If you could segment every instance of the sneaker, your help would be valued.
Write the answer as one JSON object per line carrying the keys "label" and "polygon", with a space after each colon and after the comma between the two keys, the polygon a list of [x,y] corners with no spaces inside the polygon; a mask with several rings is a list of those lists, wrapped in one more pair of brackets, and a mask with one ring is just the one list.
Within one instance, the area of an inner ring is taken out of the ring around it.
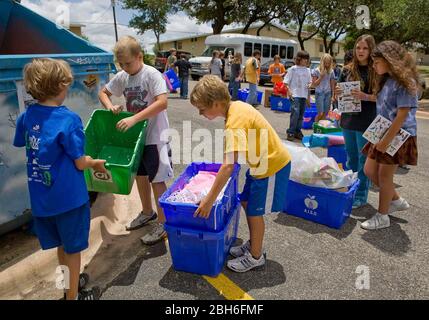
{"label": "sneaker", "polygon": [[361,223],[361,227],[364,229],[369,230],[376,230],[385,228],[390,227],[390,219],[388,215],[383,215],[379,213],[376,213],[371,219],[364,221],[366,222]]}
{"label": "sneaker", "polygon": [[141,241],[146,245],[152,245],[157,243],[164,239],[167,235],[166,231],[164,229],[164,225],[160,223],[157,223],[150,233],[147,234],[141,238]]}
{"label": "sneaker", "polygon": [[140,228],[147,224],[149,222],[157,219],[157,214],[155,211],[151,211],[153,212],[149,215],[145,215],[142,211],[130,224],[126,226],[126,230],[129,231],[135,230]]}
{"label": "sneaker", "polygon": [[389,213],[391,213],[399,211],[404,211],[410,208],[410,206],[409,204],[404,198],[400,197],[399,199],[395,200],[390,203]]}
{"label": "sneaker", "polygon": [[287,140],[290,141],[294,141],[295,137],[295,135],[293,134],[289,134],[288,132],[287,136]]}
{"label": "sneaker", "polygon": [[79,281],[78,290],[80,291],[84,289],[89,282],[89,275],[86,273],[81,273],[79,276]]}
{"label": "sneaker", "polygon": [[79,292],[78,295],[77,300],[99,300],[101,296],[101,291],[99,287],[94,287],[91,289],[85,289]]}
{"label": "sneaker", "polygon": [[299,140],[302,140],[304,136],[303,136],[302,132],[297,132],[299,133],[295,133],[294,137]]}
{"label": "sneaker", "polygon": [[[89,275],[86,273],[81,273],[79,276],[78,292],[82,291],[86,286],[89,282]],[[64,296],[59,300],[66,300],[66,292],[64,292]]]}
{"label": "sneaker", "polygon": [[259,259],[255,259],[248,250],[247,252],[245,252],[243,256],[236,258],[232,260],[228,261],[227,265],[230,270],[237,272],[246,272],[252,269],[256,268],[260,268],[264,267],[266,258],[266,254],[264,252]]}
{"label": "sneaker", "polygon": [[242,256],[247,252],[249,252],[251,248],[250,241],[249,239],[248,241],[243,244],[240,246],[231,247],[230,251],[229,252],[233,257],[237,258]]}

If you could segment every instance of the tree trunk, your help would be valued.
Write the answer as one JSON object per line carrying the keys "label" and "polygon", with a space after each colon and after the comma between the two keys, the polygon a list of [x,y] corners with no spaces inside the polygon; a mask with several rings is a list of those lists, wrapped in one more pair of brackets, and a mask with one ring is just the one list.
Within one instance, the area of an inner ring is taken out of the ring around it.
{"label": "tree trunk", "polygon": [[302,33],[303,23],[305,21],[301,21],[300,19],[297,19],[299,25],[298,30],[297,37],[300,44],[301,50],[305,50],[304,45],[304,41],[302,37]]}
{"label": "tree trunk", "polygon": [[213,34],[219,34],[221,33],[223,28],[225,24],[218,21],[214,21],[216,22],[212,24]]}
{"label": "tree trunk", "polygon": [[274,18],[272,18],[270,19],[263,24],[260,28],[258,28],[256,35],[259,36],[260,36],[260,33],[264,27],[268,25]]}

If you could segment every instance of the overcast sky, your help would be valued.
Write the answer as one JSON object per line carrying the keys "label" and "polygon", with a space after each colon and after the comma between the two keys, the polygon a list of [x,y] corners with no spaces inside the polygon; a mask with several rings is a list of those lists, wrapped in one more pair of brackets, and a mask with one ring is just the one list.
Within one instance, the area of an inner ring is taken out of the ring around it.
{"label": "overcast sky", "polygon": [[[70,23],[81,23],[85,25],[82,30],[83,34],[87,36],[92,43],[104,49],[109,51],[113,48],[115,41],[115,36],[113,22],[113,14],[111,4],[111,0],[45,0],[21,0],[22,4],[41,15],[51,20],[56,21],[58,17],[57,10],[60,6],[69,5],[70,11]],[[198,25],[195,20],[191,19],[185,13],[179,13],[168,17],[167,32],[161,36],[161,40],[190,36],[194,34],[212,32],[211,27],[207,24]],[[127,26],[134,14],[133,10],[124,10],[117,0],[116,12],[118,27],[118,36],[131,35],[140,39],[146,50],[151,50],[156,40],[153,32],[149,31],[139,36],[136,30]]]}

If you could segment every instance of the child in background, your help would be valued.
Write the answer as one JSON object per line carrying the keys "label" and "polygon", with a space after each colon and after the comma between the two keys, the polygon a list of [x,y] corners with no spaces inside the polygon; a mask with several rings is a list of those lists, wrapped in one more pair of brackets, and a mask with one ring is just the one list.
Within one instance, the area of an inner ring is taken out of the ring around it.
{"label": "child in background", "polygon": [[310,56],[306,51],[299,51],[295,59],[295,65],[288,69],[284,82],[287,88],[288,96],[291,101],[290,127],[287,131],[287,140],[292,141],[296,138],[302,141],[303,135],[301,131],[306,102],[310,106],[310,92],[309,87],[312,81],[311,73],[308,67]]}
{"label": "child in background", "polygon": [[221,60],[222,65],[221,72],[221,76],[222,80],[225,80],[226,77],[225,72],[225,68],[226,62],[224,56],[225,58],[225,56],[224,52],[220,51],[219,55],[219,59]]}
{"label": "child in background", "polygon": [[246,61],[245,66],[245,76],[246,80],[249,84],[249,94],[245,102],[255,107],[258,105],[257,92],[257,85],[259,81],[259,75],[258,70],[260,69],[260,65],[259,61],[261,54],[259,50],[255,50],[250,58]]}
{"label": "child in background", "polygon": [[242,74],[241,64],[242,62],[242,57],[241,53],[237,52],[234,55],[233,61],[231,65],[231,72],[229,82],[229,88],[231,92],[231,96],[232,96],[231,100],[234,101],[238,100],[238,90],[240,89],[240,85]]}
{"label": "child in background", "polygon": [[180,85],[180,97],[183,99],[187,99],[188,95],[188,89],[189,71],[192,67],[190,63],[186,59],[186,55],[182,53],[179,60],[173,65],[178,68],[179,72]]}
{"label": "child in background", "polygon": [[275,54],[274,59],[274,63],[269,66],[268,74],[271,75],[271,82],[274,84],[283,82],[283,78],[286,74],[286,70],[283,64],[280,63],[280,56]]}
{"label": "child in background", "polygon": [[246,213],[250,236],[250,240],[239,246],[231,248],[230,254],[236,258],[227,262],[227,267],[236,272],[245,272],[264,265],[266,261],[266,255],[263,249],[263,242],[265,226],[263,215],[267,213],[281,211],[286,197],[290,168],[291,157],[275,131],[264,117],[249,104],[237,101],[231,103],[227,87],[219,78],[212,76],[204,76],[196,85],[190,96],[191,103],[198,109],[200,114],[210,120],[220,117],[225,118],[225,139],[224,162],[217,175],[214,183],[209,193],[201,202],[194,215],[205,218],[209,217],[213,204],[230,177],[234,169],[234,165],[239,159],[245,159],[250,168],[247,173],[245,185],[240,198],[241,203]]}
{"label": "child in background", "polygon": [[[146,140],[141,162],[138,169],[136,179],[143,210],[125,229],[134,230],[146,225],[151,220],[158,220],[152,231],[141,238],[142,242],[147,245],[153,245],[167,236],[164,227],[165,217],[163,211],[158,202],[159,197],[167,190],[166,181],[173,176],[171,160],[171,152],[168,141],[161,140],[162,131],[170,129],[167,114],[167,89],[165,81],[160,73],[154,68],[143,63],[143,56],[140,44],[132,36],[125,36],[118,41],[114,49],[115,57],[123,70],[117,73],[99,93],[99,99],[103,106],[114,113],[119,113],[123,107],[119,105],[113,105],[110,99],[112,95],[118,96],[125,95],[127,111],[134,113],[134,115],[120,120],[116,126],[119,131],[126,131],[141,121],[148,120],[148,125],[146,131]],[[158,214],[152,209],[152,202],[151,191],[153,191],[156,203]]]}
{"label": "child in background", "polygon": [[210,63],[209,68],[210,74],[217,76],[222,79],[222,62],[219,58],[220,53],[216,50],[214,50],[212,54],[212,59]]}
{"label": "child in background", "polygon": [[[362,223],[361,227],[368,230],[374,230],[390,227],[389,213],[406,210],[410,207],[407,201],[398,195],[394,185],[393,178],[399,164],[417,165],[417,131],[416,112],[418,104],[417,95],[419,83],[415,60],[404,48],[394,41],[383,41],[376,48],[372,54],[375,72],[380,76],[377,82],[375,90],[377,97],[377,113],[390,120],[392,124],[382,139],[375,145],[368,142],[362,150],[368,156],[365,165],[365,173],[379,189],[379,201],[378,212],[370,219]],[[388,146],[401,128],[412,134],[392,157],[386,153]]]}
{"label": "child in background", "polygon": [[167,71],[171,69],[173,69],[175,73],[177,73],[176,71],[175,64],[176,60],[177,62],[177,52],[175,48],[172,48],[168,51],[170,51],[170,54],[168,58],[167,57],[167,62],[165,67],[165,71]]}
{"label": "child in background", "polygon": [[332,61],[332,57],[328,54],[324,54],[321,58],[319,66],[312,71],[312,85],[315,89],[316,106],[318,110],[318,114],[315,119],[315,122],[324,119],[329,112],[335,86],[335,77],[333,69]]}
{"label": "child in background", "polygon": [[70,277],[63,282],[70,285],[65,292],[64,298],[68,300],[98,300],[101,294],[100,289],[79,290],[84,284],[79,285],[82,279],[79,275],[81,267],[81,252],[88,248],[88,242],[90,226],[90,213],[89,198],[83,172],[84,169],[91,168],[100,172],[106,172],[104,166],[105,160],[94,159],[84,154],[85,139],[82,122],[79,116],[62,104],[66,97],[68,89],[72,82],[73,78],[70,67],[65,61],[50,59],[35,59],[24,67],[24,81],[25,89],[39,102],[30,106],[17,120],[14,147],[26,147],[28,183],[31,202],[32,215],[37,236],[43,250],[57,248],[57,253],[60,266],[66,266],[68,270],[63,274]]}

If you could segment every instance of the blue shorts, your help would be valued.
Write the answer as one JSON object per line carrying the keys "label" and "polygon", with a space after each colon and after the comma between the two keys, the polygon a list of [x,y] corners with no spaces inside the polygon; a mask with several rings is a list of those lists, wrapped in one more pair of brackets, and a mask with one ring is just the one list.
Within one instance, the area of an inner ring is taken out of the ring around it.
{"label": "blue shorts", "polygon": [[260,216],[267,213],[283,211],[287,193],[288,182],[291,168],[291,164],[289,163],[274,175],[263,179],[257,179],[251,176],[249,170],[247,171],[245,184],[242,192],[240,196],[240,201],[247,202],[247,208],[246,212],[247,216]]}
{"label": "blue shorts", "polygon": [[62,246],[66,254],[72,254],[80,252],[88,248],[88,243],[90,224],[90,208],[89,203],[85,204],[85,205],[64,213],[50,217],[33,217],[36,234],[43,250],[46,250]]}

